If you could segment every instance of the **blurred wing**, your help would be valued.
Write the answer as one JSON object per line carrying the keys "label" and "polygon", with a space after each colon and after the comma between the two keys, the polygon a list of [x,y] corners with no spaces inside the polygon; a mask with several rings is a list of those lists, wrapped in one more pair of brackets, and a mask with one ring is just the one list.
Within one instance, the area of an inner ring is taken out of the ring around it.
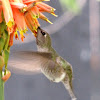
{"label": "blurred wing", "polygon": [[8,67],[13,73],[24,74],[28,75],[40,73],[41,71],[40,70],[42,65],[43,65],[51,59],[51,54],[49,53],[33,52],[29,51],[23,51],[25,52],[21,51],[19,52],[11,52],[8,63]]}

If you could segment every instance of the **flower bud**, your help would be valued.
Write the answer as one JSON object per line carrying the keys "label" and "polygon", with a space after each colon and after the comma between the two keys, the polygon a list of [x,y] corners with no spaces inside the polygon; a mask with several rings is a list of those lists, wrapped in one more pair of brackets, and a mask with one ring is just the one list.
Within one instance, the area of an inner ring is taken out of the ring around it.
{"label": "flower bud", "polygon": [[11,75],[11,73],[8,69],[6,72],[6,75],[3,76],[2,79],[5,83],[10,77]]}

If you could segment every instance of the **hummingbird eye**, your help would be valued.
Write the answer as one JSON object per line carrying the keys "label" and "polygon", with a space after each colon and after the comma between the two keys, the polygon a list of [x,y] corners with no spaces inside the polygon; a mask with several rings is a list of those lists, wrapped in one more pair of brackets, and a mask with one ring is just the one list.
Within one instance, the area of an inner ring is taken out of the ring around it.
{"label": "hummingbird eye", "polygon": [[43,36],[46,34],[46,33],[42,31],[41,32]]}

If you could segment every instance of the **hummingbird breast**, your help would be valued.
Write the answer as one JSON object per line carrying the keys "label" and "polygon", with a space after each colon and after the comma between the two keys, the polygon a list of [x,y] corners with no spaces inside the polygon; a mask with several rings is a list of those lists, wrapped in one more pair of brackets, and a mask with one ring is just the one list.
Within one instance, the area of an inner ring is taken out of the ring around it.
{"label": "hummingbird breast", "polygon": [[65,78],[66,74],[65,70],[60,66],[58,64],[51,60],[48,61],[48,62],[42,65],[41,70],[44,75],[50,80],[54,82],[59,82],[63,80]]}

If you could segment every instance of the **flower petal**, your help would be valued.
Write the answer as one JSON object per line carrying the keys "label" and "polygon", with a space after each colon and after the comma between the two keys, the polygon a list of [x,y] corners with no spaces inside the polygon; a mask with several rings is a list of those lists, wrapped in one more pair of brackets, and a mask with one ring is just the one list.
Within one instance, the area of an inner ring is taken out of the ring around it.
{"label": "flower petal", "polygon": [[19,3],[23,3],[23,0],[12,0],[15,2]]}
{"label": "flower petal", "polygon": [[40,4],[35,5],[40,8],[39,12],[40,10],[45,12],[52,13],[53,12],[52,9],[48,9],[48,8],[44,6],[39,3]]}
{"label": "flower petal", "polygon": [[52,10],[54,12],[56,9],[42,2],[41,2],[37,5],[43,6],[48,9]]}
{"label": "flower petal", "polygon": [[0,24],[2,21],[2,6],[0,6]]}
{"label": "flower petal", "polygon": [[33,7],[28,11],[34,16],[32,17],[39,18],[40,13],[37,7],[38,6],[35,6]]}
{"label": "flower petal", "polygon": [[6,23],[8,23],[10,21],[14,22],[13,21],[13,15],[12,11],[9,0],[1,0],[2,2],[3,11]]}
{"label": "flower petal", "polygon": [[26,7],[28,6],[22,3],[12,2],[10,2],[10,3],[13,8],[17,8],[21,9],[25,7]]}
{"label": "flower petal", "polygon": [[47,12],[55,16],[55,17],[59,17],[58,16],[57,14],[56,16],[54,12],[56,9],[46,4],[41,2],[42,3],[39,3],[36,5],[39,9],[40,12]]}
{"label": "flower petal", "polygon": [[25,4],[29,4],[37,1],[38,0],[23,0],[24,5]]}
{"label": "flower petal", "polygon": [[13,13],[15,22],[18,28],[18,29],[23,30],[25,30],[27,28],[26,23],[24,18],[24,14],[19,11],[18,9],[14,8],[13,9]]}
{"label": "flower petal", "polygon": [[43,14],[41,12],[39,18],[50,23],[50,24],[54,24],[52,22],[48,20],[48,18]]}
{"label": "flower petal", "polygon": [[49,0],[23,0],[24,5],[25,4],[29,4],[34,2],[38,2],[47,1],[51,1]]}
{"label": "flower petal", "polygon": [[16,24],[12,27],[14,27],[13,30],[13,31],[10,35],[9,46],[12,46],[13,44],[13,39],[15,31],[16,31],[17,25]]}
{"label": "flower petal", "polygon": [[39,24],[37,19],[34,17],[32,15],[29,11],[25,16],[25,20],[27,25],[29,29],[33,32],[34,36],[36,36],[36,32],[39,25],[40,27],[40,24]]}

